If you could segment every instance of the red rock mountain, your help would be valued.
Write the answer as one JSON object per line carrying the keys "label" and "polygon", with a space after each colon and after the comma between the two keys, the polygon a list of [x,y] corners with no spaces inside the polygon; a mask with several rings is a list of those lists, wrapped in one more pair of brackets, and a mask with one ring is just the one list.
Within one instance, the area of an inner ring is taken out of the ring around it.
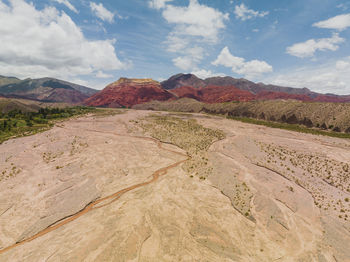
{"label": "red rock mountain", "polygon": [[219,103],[233,101],[250,101],[255,99],[255,96],[251,92],[239,89],[233,86],[209,86],[201,88],[196,88],[188,86],[184,86],[171,90],[171,92],[180,98],[185,97],[192,98],[202,102],[209,103]]}
{"label": "red rock mountain", "polygon": [[244,79],[235,79],[231,77],[220,77],[210,78],[203,80],[191,74],[180,74],[172,77],[165,81],[160,83],[151,79],[132,79],[122,78],[115,82],[109,85],[104,89],[86,100],[85,104],[90,106],[113,107],[131,107],[134,105],[144,103],[153,100],[164,101],[186,97],[195,99],[202,102],[209,103],[218,103],[235,101],[271,100],[280,99],[291,99],[310,102],[350,102],[350,96],[342,96],[330,94],[321,94],[313,92],[306,88],[298,89],[299,88],[281,87],[259,83],[258,84]]}
{"label": "red rock mountain", "polygon": [[[180,94],[184,93],[185,97],[190,97],[204,102],[223,101],[238,101],[263,100],[286,99],[293,99],[303,101],[328,102],[350,102],[350,96],[343,96],[331,94],[322,94],[314,92],[306,88],[296,88],[271,85],[266,85],[262,83],[256,83],[242,78],[238,79],[229,76],[221,77],[213,77],[205,79],[201,79],[192,74],[177,74],[162,82],[161,84],[163,88],[175,93]],[[200,93],[215,93],[213,98],[205,98]],[[200,92],[189,91],[189,87],[197,88]],[[222,88],[224,89],[212,91],[212,87],[216,87],[218,89]],[[236,90],[247,91],[239,94]],[[220,94],[220,99],[214,96]],[[187,91],[185,93],[183,87],[185,86]],[[205,89],[209,87],[209,91]]]}
{"label": "red rock mountain", "polygon": [[120,78],[119,80],[109,85],[104,89],[98,93],[87,99],[85,102],[86,105],[99,107],[130,107],[134,105],[144,103],[153,100],[163,101],[168,100],[175,97],[174,95],[165,90],[161,87],[160,83],[151,79],[136,79]]}

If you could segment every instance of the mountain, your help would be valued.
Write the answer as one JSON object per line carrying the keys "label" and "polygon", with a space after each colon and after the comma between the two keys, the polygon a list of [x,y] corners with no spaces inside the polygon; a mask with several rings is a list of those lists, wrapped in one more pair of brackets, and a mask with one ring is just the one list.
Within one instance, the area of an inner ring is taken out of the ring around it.
{"label": "mountain", "polygon": [[237,101],[245,102],[249,101],[272,100],[276,100],[280,99],[287,100],[297,100],[307,102],[350,102],[350,96],[341,96],[330,94],[321,94],[313,92],[306,88],[298,88],[284,87],[272,85],[266,85],[262,83],[255,83],[245,79],[237,79],[230,77],[214,77],[203,80],[192,74],[177,74],[160,83],[151,79],[135,79],[121,78],[117,81],[109,85],[103,90],[89,98],[84,103],[90,106],[113,107],[131,107],[135,105],[155,100],[161,101],[174,100],[182,98],[191,98],[204,103],[219,103]]}
{"label": "mountain", "polygon": [[175,89],[182,86],[191,86],[195,88],[201,88],[209,86],[233,86],[239,89],[248,91],[254,94],[258,94],[260,92],[265,91],[280,92],[284,92],[290,94],[318,94],[313,92],[306,88],[297,88],[285,87],[273,85],[266,85],[262,83],[255,83],[246,79],[242,78],[238,79],[228,76],[220,77],[213,77],[207,78],[203,80],[192,74],[177,74],[162,82],[161,84],[164,89]]}
{"label": "mountain", "polygon": [[161,83],[162,88],[166,89],[166,90],[178,88],[184,86],[190,86],[196,88],[204,87],[207,85],[204,80],[203,80],[192,74],[177,74],[162,82]]}
{"label": "mountain", "polygon": [[136,79],[120,78],[119,80],[109,85],[104,89],[100,92],[87,99],[84,103],[90,106],[113,107],[130,107],[134,105],[139,104],[153,100],[163,101],[175,98],[174,95],[165,90],[161,87],[160,83],[151,79]]}
{"label": "mountain", "polygon": [[99,91],[87,87],[75,84],[65,81],[53,78],[28,79],[22,80],[16,78],[8,77],[0,77],[0,94],[7,97],[14,98],[19,98],[50,102],[78,103],[82,102],[92,95]]}
{"label": "mountain", "polygon": [[[244,92],[238,95],[238,101],[250,101],[253,94],[255,100],[293,99],[304,101],[331,102],[350,102],[350,96],[342,96],[331,94],[322,94],[312,91],[307,88],[296,88],[272,85],[268,85],[261,83],[256,83],[242,78],[238,79],[229,76],[221,77],[212,77],[203,80],[192,74],[178,74],[171,77],[167,80],[161,83],[162,87],[176,94],[180,94],[184,92],[183,86],[189,91],[188,86],[201,91],[201,92],[206,91],[206,88],[212,89],[212,87],[225,88],[215,93],[222,93],[221,102],[229,101],[230,96],[236,99],[236,96],[231,93],[232,92],[237,92],[237,90],[246,91],[250,93],[245,93],[248,97],[244,97]],[[205,102],[212,102],[205,99],[203,100],[200,95],[192,90],[190,95],[187,91],[185,97],[190,97]],[[213,102],[219,102],[216,98]],[[224,92],[229,92],[228,95]]]}
{"label": "mountain", "polygon": [[250,101],[255,99],[255,96],[251,92],[239,89],[233,86],[208,86],[204,87],[196,88],[189,86],[183,86],[169,91],[174,94],[179,98],[184,98],[184,97],[196,99],[196,100],[207,103],[216,103],[234,101]]}
{"label": "mountain", "polygon": [[20,82],[21,80],[15,77],[8,77],[0,75],[0,86],[16,83]]}
{"label": "mountain", "polygon": [[37,112],[40,108],[44,108],[48,107],[53,108],[53,107],[57,108],[61,108],[68,107],[71,105],[67,103],[59,103],[43,102],[31,100],[23,99],[6,98],[0,96],[0,113],[7,113],[10,111],[15,109],[20,110],[23,112]]}

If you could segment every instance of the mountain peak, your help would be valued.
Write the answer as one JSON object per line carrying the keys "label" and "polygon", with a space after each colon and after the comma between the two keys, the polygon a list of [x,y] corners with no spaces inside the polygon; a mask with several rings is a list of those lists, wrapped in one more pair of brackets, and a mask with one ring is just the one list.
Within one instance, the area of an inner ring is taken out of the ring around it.
{"label": "mountain peak", "polygon": [[180,73],[169,78],[169,79],[162,82],[161,81],[161,86],[165,89],[169,90],[170,89],[174,89],[183,86],[191,86],[197,88],[204,87],[205,85],[204,81],[193,74],[184,74]]}
{"label": "mountain peak", "polygon": [[109,85],[117,85],[125,83],[133,83],[138,84],[151,83],[158,84],[160,83],[150,78],[140,79],[135,78],[131,78],[121,77],[120,79],[115,82]]}

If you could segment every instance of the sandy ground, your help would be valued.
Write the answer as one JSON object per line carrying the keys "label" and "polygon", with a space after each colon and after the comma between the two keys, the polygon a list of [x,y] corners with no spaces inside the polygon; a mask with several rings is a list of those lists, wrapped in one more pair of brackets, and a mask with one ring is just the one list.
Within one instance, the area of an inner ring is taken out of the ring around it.
{"label": "sandy ground", "polygon": [[[247,124],[215,117],[193,116],[204,126],[224,130],[226,138],[213,144],[208,151],[210,165],[214,168],[212,173],[206,180],[189,176],[180,165],[186,158],[186,152],[176,147],[149,139],[130,121],[144,117],[151,112],[131,110],[124,114],[105,117],[85,117],[64,122],[41,134],[10,140],[0,145],[0,261],[350,261],[350,203],[345,200],[350,198],[349,171],[346,166],[350,164],[350,141],[346,140],[298,133]],[[131,189],[118,195],[112,194],[131,187]],[[157,170],[161,176],[154,180]]]}

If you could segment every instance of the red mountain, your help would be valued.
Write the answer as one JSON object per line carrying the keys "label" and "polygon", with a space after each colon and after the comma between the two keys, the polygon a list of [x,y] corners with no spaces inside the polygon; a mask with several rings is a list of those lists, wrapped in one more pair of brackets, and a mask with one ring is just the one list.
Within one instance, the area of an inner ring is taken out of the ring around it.
{"label": "red mountain", "polygon": [[286,99],[291,99],[303,101],[313,101],[313,100],[310,96],[303,94],[291,94],[283,92],[261,91],[263,92],[259,92],[255,97],[256,100],[267,100]]}
{"label": "red mountain", "polygon": [[217,103],[235,101],[249,101],[254,100],[255,96],[251,92],[239,89],[233,86],[209,86],[201,88],[197,88],[186,86],[176,88],[170,91],[180,98],[184,97],[193,98],[199,101],[207,103]]}
{"label": "red mountain", "polygon": [[[223,77],[213,77],[205,79],[201,79],[192,74],[177,74],[162,82],[161,84],[163,88],[171,91],[178,90],[174,93],[180,93],[185,92],[178,88],[186,87],[188,91],[185,96],[194,98],[193,95],[197,92],[189,92],[188,87],[192,87],[202,91],[206,88],[214,86],[220,88],[228,89],[227,98],[220,96],[224,100],[230,99],[233,95],[233,100],[237,100],[237,96],[231,93],[230,89],[226,87],[233,87],[242,91],[247,91],[247,99],[251,99],[251,94],[255,95],[255,100],[291,99],[302,100],[300,101],[334,102],[350,102],[350,96],[346,96],[330,94],[322,94],[314,92],[306,88],[296,88],[271,85],[266,85],[262,83],[256,83],[242,78],[238,79],[229,76]],[[238,100],[246,102],[244,93],[238,96]],[[213,93],[220,92],[224,92],[221,90],[220,91],[216,91]],[[238,90],[234,90],[235,93]]]}
{"label": "red mountain", "polygon": [[265,85],[260,83],[256,84],[244,79],[236,79],[229,77],[219,77],[202,80],[191,74],[180,74],[170,78],[169,80],[160,83],[151,79],[133,79],[121,78],[116,82],[109,85],[104,89],[98,93],[87,99],[84,103],[90,106],[113,107],[131,107],[134,105],[144,103],[152,100],[165,101],[184,97],[191,98],[207,103],[220,103],[234,101],[271,100],[280,99],[291,99],[310,102],[350,102],[350,96],[342,96],[330,94],[321,94],[313,92],[308,89],[304,88],[303,89]]}
{"label": "red mountain", "polygon": [[120,78],[119,80],[109,85],[104,89],[98,93],[87,99],[84,103],[90,106],[113,107],[130,107],[134,105],[144,103],[153,100],[165,101],[175,97],[173,95],[161,87],[160,83],[151,79],[136,79]]}

